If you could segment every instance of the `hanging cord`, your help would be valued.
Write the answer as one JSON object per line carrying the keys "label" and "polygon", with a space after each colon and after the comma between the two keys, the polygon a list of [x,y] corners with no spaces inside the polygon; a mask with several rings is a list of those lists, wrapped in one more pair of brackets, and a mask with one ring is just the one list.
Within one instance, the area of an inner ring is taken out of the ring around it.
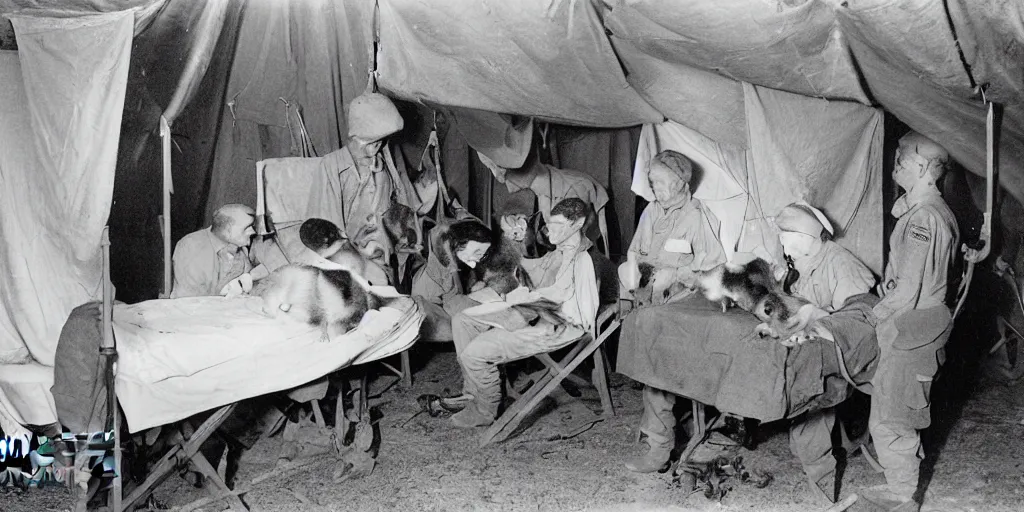
{"label": "hanging cord", "polygon": [[994,206],[994,190],[997,179],[997,150],[995,138],[995,104],[987,100],[985,92],[987,84],[978,86],[983,103],[987,106],[986,133],[986,203],[982,226],[978,241],[972,245],[962,244],[961,250],[967,263],[957,294],[958,297],[952,318],[956,319],[962,311],[973,279],[976,263],[982,261],[989,255],[991,248],[992,219]]}

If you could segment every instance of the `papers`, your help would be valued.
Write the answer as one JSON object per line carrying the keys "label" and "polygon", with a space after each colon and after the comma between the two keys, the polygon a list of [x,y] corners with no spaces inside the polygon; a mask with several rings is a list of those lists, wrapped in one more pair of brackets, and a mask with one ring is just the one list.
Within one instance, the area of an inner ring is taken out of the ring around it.
{"label": "papers", "polygon": [[692,254],[692,246],[689,241],[679,238],[681,239],[671,239],[667,240],[664,246],[664,251],[675,253]]}
{"label": "papers", "polygon": [[515,306],[520,306],[553,310],[558,310],[561,305],[543,297],[540,293],[521,286],[510,292],[503,299],[490,288],[484,288],[468,295],[471,299],[478,300],[482,304],[465,309],[464,311],[467,315],[476,316],[482,316],[502,311]]}

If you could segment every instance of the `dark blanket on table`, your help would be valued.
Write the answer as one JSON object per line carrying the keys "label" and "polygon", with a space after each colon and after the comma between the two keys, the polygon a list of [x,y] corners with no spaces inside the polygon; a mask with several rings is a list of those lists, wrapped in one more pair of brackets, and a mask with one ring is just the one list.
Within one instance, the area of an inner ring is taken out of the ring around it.
{"label": "dark blanket on table", "polygon": [[54,383],[51,389],[59,422],[73,433],[91,433],[104,431],[106,416],[106,388],[104,378],[105,367],[100,352],[102,338],[101,315],[102,305],[96,301],[77,307],[72,311],[61,332],[56,350],[54,369]]}
{"label": "dark blanket on table", "polygon": [[[835,346],[829,340],[815,339],[790,349],[769,338],[761,339],[753,331],[759,320],[748,312],[735,308],[723,313],[720,304],[710,302],[698,294],[670,304],[640,309],[630,313],[623,322],[618,353],[617,371],[645,384],[686,397],[731,413],[767,422],[796,416],[807,411],[825,408],[841,403],[853,390],[841,373]],[[870,381],[877,363],[878,349],[870,308],[879,300],[871,295],[861,295],[850,299],[844,307],[820,322],[832,332],[842,351],[848,372],[859,385]]]}

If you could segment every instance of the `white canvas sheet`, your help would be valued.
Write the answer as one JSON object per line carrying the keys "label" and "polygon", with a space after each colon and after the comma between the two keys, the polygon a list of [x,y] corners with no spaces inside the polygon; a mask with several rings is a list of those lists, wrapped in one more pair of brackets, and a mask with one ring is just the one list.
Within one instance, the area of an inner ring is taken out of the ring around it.
{"label": "white canvas sheet", "polygon": [[7,54],[0,61],[0,97],[3,128],[0,135],[0,239],[0,307],[0,362],[25,362],[27,355],[43,365],[52,366],[60,329],[74,307],[100,296],[101,266],[100,237],[109,213],[134,22],[132,11],[68,18],[11,17],[20,46],[17,61]]}
{"label": "white canvas sheet", "polygon": [[55,405],[50,389],[53,384],[53,368],[36,363],[24,364],[0,364],[0,427],[5,435],[12,436],[27,434],[31,432],[23,425],[49,425],[57,422]]}
{"label": "white canvas sheet", "polygon": [[116,383],[118,397],[132,432],[180,420],[203,411],[248,398],[300,386],[347,365],[364,363],[399,353],[412,345],[418,336],[422,313],[411,299],[401,298],[389,307],[369,311],[355,331],[326,343],[320,342],[321,329],[287,318],[270,319],[261,313],[262,299],[246,296],[237,298],[201,297],[147,301],[133,305],[118,305],[114,310],[114,329],[119,355]]}

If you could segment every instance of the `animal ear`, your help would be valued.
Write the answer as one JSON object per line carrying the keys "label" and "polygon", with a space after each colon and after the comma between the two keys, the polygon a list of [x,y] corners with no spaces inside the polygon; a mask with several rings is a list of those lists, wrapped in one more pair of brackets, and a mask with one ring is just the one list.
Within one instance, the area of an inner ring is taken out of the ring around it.
{"label": "animal ear", "polygon": [[440,223],[431,230],[430,239],[430,249],[436,256],[439,262],[445,267],[449,267],[454,260],[454,255],[452,251],[451,244],[452,238],[450,230],[450,226],[446,223]]}

